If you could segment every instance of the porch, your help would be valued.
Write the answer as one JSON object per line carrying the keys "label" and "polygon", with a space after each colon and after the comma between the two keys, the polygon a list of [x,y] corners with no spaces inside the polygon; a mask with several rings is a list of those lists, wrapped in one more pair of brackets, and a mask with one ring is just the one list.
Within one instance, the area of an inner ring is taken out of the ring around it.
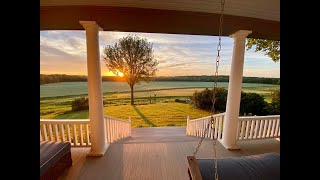
{"label": "porch", "polygon": [[[60,179],[188,179],[188,165],[186,155],[192,155],[209,120],[208,117],[192,120],[187,120],[187,127],[145,128],[131,129],[131,122],[112,118],[104,118],[101,85],[101,75],[99,41],[99,30],[115,31],[182,34],[207,35],[218,35],[219,11],[206,10],[206,8],[219,7],[211,2],[203,1],[195,2],[199,10],[195,13],[193,1],[186,2],[178,1],[173,2],[165,1],[158,4],[147,1],[143,5],[133,0],[130,8],[123,0],[113,4],[97,2],[82,2],[70,1],[63,3],[51,2],[43,0],[40,9],[40,30],[86,30],[89,107],[89,120],[40,120],[40,140],[61,141],[69,141],[73,147],[71,152],[73,163],[72,167]],[[272,152],[280,152],[280,142],[274,138],[280,137],[280,117],[238,117],[240,105],[241,88],[245,50],[245,41],[247,37],[280,40],[280,28],[279,1],[262,1],[258,3],[254,1],[239,3],[235,1],[229,1],[224,18],[224,27],[223,36],[231,35],[234,41],[229,83],[226,115],[217,115],[212,126],[196,157],[200,158],[213,158],[212,138],[217,138],[217,158],[235,157]],[[187,4],[183,8],[181,4]]]}
{"label": "porch", "polygon": [[[90,147],[72,147],[71,151],[73,163],[72,167],[60,178],[62,179],[108,179],[112,180],[125,179],[156,179],[188,179],[188,164],[185,156],[192,155],[201,137],[190,136],[186,135],[186,127],[153,127],[151,128],[132,128],[132,132],[131,136],[111,143],[107,151],[103,157],[86,157],[90,150]],[[270,152],[276,152],[280,153],[280,141],[274,138],[270,139],[262,139],[247,141],[237,141],[242,150],[237,150],[231,151],[226,149],[217,141],[217,158],[236,157],[265,153]],[[205,138],[196,157],[199,158],[213,158],[212,140]]]}

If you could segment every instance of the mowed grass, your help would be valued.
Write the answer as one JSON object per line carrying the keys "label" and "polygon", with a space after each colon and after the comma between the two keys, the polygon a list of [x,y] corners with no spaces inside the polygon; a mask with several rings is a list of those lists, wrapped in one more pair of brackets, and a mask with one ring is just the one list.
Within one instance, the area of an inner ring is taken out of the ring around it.
{"label": "mowed grass", "polygon": [[[200,110],[193,108],[190,104],[173,102],[158,102],[160,103],[150,104],[135,105],[133,106],[128,104],[124,105],[105,105],[104,110],[104,115],[111,116],[127,120],[130,116],[132,123],[132,127],[149,127],[172,126],[186,126],[186,120],[188,115],[192,119],[198,118],[210,115],[210,113],[205,111]],[[72,112],[70,110],[64,111],[61,108],[59,112],[51,113],[40,116],[41,119],[85,119],[89,118],[88,110],[84,111]]]}
{"label": "mowed grass", "polygon": [[[187,115],[192,119],[208,116],[209,112],[204,111],[193,108],[190,104],[175,102],[175,99],[183,100],[191,97],[194,92],[203,90],[205,88],[188,88],[186,89],[177,89],[155,90],[147,90],[142,92],[140,91],[134,93],[136,106],[130,106],[130,93],[126,92],[112,93],[104,93],[104,99],[105,103],[104,108],[104,115],[111,116],[127,120],[130,116],[132,121],[132,127],[148,127],[171,126],[185,126]],[[52,97],[46,97],[40,98],[40,119],[88,119],[89,117],[88,111],[83,111],[71,112],[71,104],[74,99],[80,97],[88,95],[70,95],[72,96]],[[267,102],[271,102],[271,91],[281,88],[278,86],[255,86],[246,86],[241,89],[245,92],[253,92],[262,95]],[[152,103],[150,103],[150,94],[152,98]]]}

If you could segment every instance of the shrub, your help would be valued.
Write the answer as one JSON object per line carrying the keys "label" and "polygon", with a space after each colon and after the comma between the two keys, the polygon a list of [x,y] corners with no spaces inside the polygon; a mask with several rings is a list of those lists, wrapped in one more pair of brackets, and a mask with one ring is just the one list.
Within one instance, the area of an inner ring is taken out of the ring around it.
{"label": "shrub", "polygon": [[[210,111],[212,107],[212,104],[213,90],[210,90],[207,88],[202,91],[199,92],[197,91],[196,90],[191,99],[192,103],[196,108]],[[228,91],[223,88],[217,88],[216,91],[216,95],[215,110],[218,111],[225,111],[226,109],[227,92]]]}
{"label": "shrub", "polygon": [[168,126],[177,126],[173,123],[169,123],[169,124],[166,125]]}
{"label": "shrub", "polygon": [[[263,115],[270,114],[270,107],[266,101],[264,101],[264,98],[260,95],[256,93],[249,93],[241,92],[240,113],[240,115]],[[210,90],[207,88],[202,91],[195,91],[195,92],[192,97],[192,103],[196,108],[204,110],[210,111],[212,107],[212,102],[213,90]],[[226,110],[226,104],[228,91],[223,88],[217,88],[216,95],[215,110],[218,112],[225,112]]]}
{"label": "shrub", "polygon": [[88,98],[86,97],[82,97],[80,98],[76,98],[72,103],[72,111],[76,111],[87,110],[89,109]]}
{"label": "shrub", "polygon": [[268,111],[265,109],[268,104],[261,95],[260,95],[256,93],[248,93],[242,92],[241,94],[240,111],[240,115],[248,114],[257,115],[264,115],[268,114]]}
{"label": "shrub", "polygon": [[279,90],[275,90],[271,93],[272,99],[270,105],[270,109],[269,107],[271,114],[276,114],[278,114],[276,115],[280,114],[280,88]]}

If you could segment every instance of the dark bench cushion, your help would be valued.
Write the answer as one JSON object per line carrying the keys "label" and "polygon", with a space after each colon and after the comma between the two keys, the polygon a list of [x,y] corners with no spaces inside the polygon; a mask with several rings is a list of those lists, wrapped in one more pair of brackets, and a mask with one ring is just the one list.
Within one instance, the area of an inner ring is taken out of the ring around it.
{"label": "dark bench cushion", "polygon": [[[248,180],[252,179],[253,180],[257,179],[270,180],[280,180],[280,154],[276,153],[268,153],[264,154],[256,155],[241,157],[227,158],[218,160],[218,173],[219,179],[228,180]],[[203,180],[211,180],[215,179],[214,176],[214,161],[211,159],[197,159],[199,167]]]}
{"label": "dark bench cushion", "polygon": [[57,162],[65,155],[69,152],[70,152],[71,146],[72,145],[68,142],[62,142],[44,141],[40,141],[40,176],[47,172],[50,167],[51,167]]}

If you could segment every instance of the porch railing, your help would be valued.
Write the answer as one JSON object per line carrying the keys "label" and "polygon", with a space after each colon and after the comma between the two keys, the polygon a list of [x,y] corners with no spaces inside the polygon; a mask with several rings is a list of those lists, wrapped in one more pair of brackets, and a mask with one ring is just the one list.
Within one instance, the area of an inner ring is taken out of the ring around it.
{"label": "porch railing", "polygon": [[[91,146],[91,142],[90,131],[91,133],[90,124],[90,119],[70,119],[66,120],[58,119],[40,119],[40,141],[69,141],[73,147],[87,147]],[[131,120],[129,119],[128,121],[108,116],[105,116],[106,134],[107,143],[111,143],[115,141],[126,137],[131,136]]]}
{"label": "porch railing", "polygon": [[69,141],[71,144],[71,146],[80,147],[86,147],[91,146],[90,135],[90,121],[87,119],[71,119],[65,120],[59,119],[61,120],[47,119],[40,119],[40,140],[51,141]]}
{"label": "porch railing", "polygon": [[107,131],[107,139],[109,143],[113,142],[117,140],[125,138],[129,136],[131,136],[131,121],[130,117],[129,120],[124,120],[109,116],[105,116]]}
{"label": "porch railing", "polygon": [[237,138],[239,140],[246,140],[261,139],[272,138],[276,138],[280,137],[280,115],[272,115],[268,116],[249,116],[239,117],[238,127]]}
{"label": "porch railing", "polygon": [[[211,118],[211,116],[207,116],[207,117],[200,118],[191,120],[190,121],[188,116],[187,121],[187,127],[186,134],[189,135],[193,136],[197,136],[201,137],[203,134],[207,125]],[[213,138],[217,139],[221,139],[222,137],[222,132],[224,119],[225,113],[221,113],[213,116],[214,120],[213,127],[215,128],[209,128],[208,132],[205,137],[213,139]]]}

